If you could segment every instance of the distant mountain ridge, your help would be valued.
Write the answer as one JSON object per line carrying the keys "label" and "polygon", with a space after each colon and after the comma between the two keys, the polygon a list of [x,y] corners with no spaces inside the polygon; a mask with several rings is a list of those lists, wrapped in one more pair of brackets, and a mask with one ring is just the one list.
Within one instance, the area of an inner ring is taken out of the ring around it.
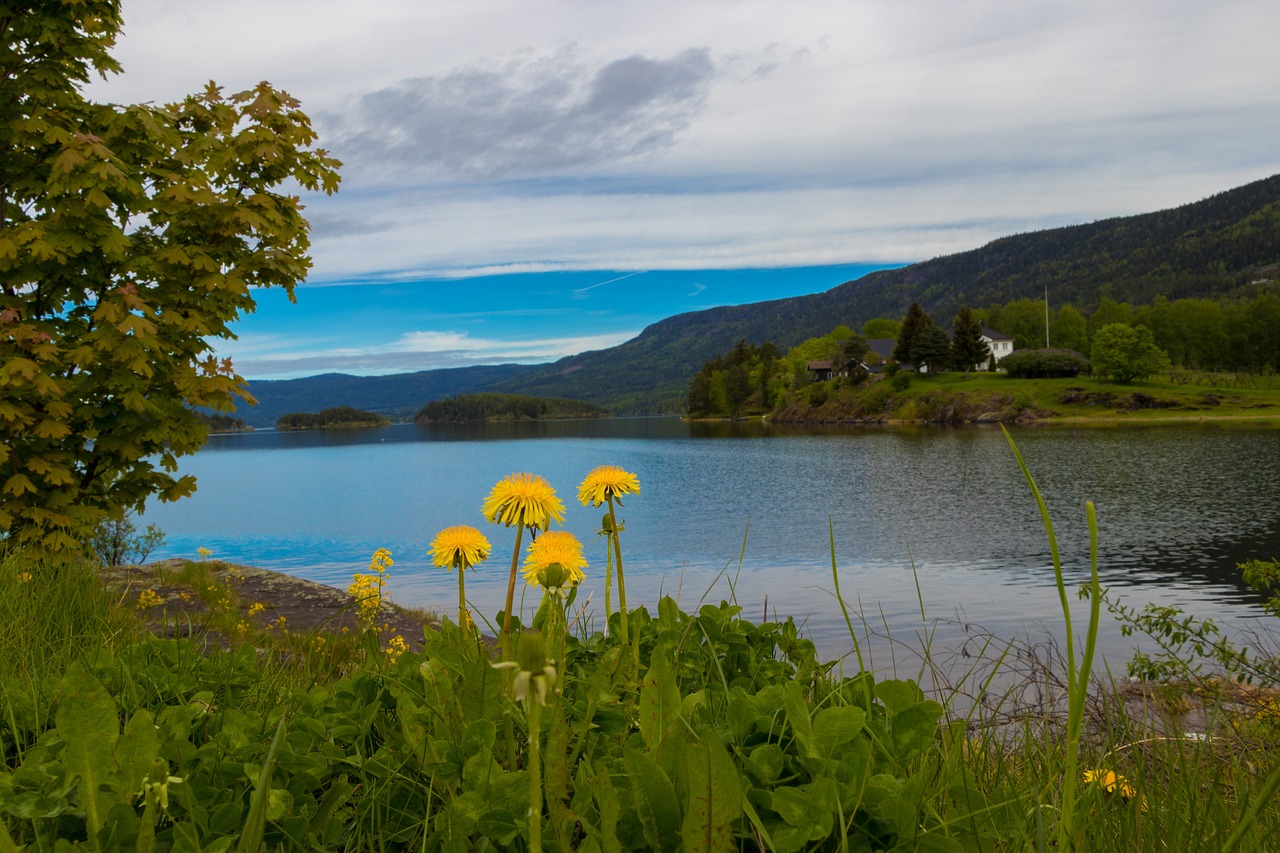
{"label": "distant mountain ridge", "polygon": [[1054,304],[1070,303],[1087,314],[1103,296],[1145,304],[1161,293],[1169,298],[1222,297],[1258,286],[1274,286],[1280,254],[1280,174],[1177,208],[1000,238],[980,248],[867,275],[818,294],[685,313],[654,323],[633,339],[612,348],[570,356],[550,364],[470,367],[373,377],[330,374],[302,379],[252,382],[249,390],[260,400],[258,408],[236,412],[252,425],[270,425],[280,413],[347,405],[406,419],[432,399],[481,391],[573,398],[608,406],[618,413],[672,413],[681,411],[689,379],[702,364],[743,338],[755,344],[769,339],[784,349],[843,323],[856,328],[874,317],[899,317],[914,300],[943,324],[964,304],[979,308],[1023,297],[1039,298],[1047,287]]}

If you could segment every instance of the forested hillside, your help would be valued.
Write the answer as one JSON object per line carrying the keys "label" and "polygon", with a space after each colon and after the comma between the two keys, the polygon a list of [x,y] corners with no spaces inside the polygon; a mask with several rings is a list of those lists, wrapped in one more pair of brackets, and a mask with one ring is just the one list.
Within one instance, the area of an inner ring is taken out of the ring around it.
{"label": "forested hillside", "polygon": [[[730,349],[740,338],[756,345],[767,340],[784,350],[806,339],[827,334],[836,323],[858,328],[874,317],[901,317],[913,300],[944,324],[965,303],[977,309],[1021,298],[1041,299],[1047,287],[1051,302],[1090,315],[1103,299],[1147,305],[1161,294],[1171,300],[1192,297],[1216,299],[1276,290],[1280,271],[1280,179],[1278,175],[1194,203],[1164,211],[1006,237],[978,249],[868,275],[819,294],[683,314],[653,324],[634,339],[613,348],[572,356],[548,365],[477,368],[369,378],[331,376],[274,383],[253,383],[252,390],[271,412],[318,407],[326,401],[313,399],[333,389],[332,398],[388,414],[414,411],[423,401],[460,393],[488,391],[581,399],[607,406],[619,413],[681,412],[689,380],[705,362]],[[275,402],[280,394],[309,397],[309,404]],[[253,424],[265,420],[253,413],[244,416]]]}

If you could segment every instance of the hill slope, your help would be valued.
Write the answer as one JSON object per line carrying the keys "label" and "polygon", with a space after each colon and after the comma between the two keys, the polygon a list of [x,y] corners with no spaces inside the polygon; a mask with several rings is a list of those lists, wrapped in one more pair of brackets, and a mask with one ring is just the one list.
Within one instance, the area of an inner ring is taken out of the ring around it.
{"label": "hill slope", "polygon": [[[1280,179],[1280,174],[1170,210],[1000,238],[978,249],[874,273],[818,294],[682,314],[653,324],[635,338],[616,347],[572,356],[548,365],[472,368],[367,378],[333,375],[299,380],[253,383],[252,390],[269,412],[305,408],[344,404],[395,415],[413,411],[428,400],[452,394],[485,391],[576,398],[608,406],[620,413],[680,412],[689,377],[706,361],[743,338],[755,344],[770,339],[784,349],[843,323],[856,328],[872,317],[899,317],[914,300],[944,324],[962,304],[978,307],[1022,297],[1039,297],[1047,286],[1055,304],[1069,303],[1088,313],[1104,295],[1121,301],[1148,302],[1154,297],[1223,296],[1249,286],[1253,280],[1274,278],[1280,257]],[[271,420],[251,411],[243,417],[254,425]],[[281,408],[275,398],[286,394],[297,401]]]}

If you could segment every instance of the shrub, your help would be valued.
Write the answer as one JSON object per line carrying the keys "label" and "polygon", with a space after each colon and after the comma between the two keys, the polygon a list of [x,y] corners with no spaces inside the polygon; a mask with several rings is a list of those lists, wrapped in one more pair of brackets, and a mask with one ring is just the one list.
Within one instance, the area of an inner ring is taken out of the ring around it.
{"label": "shrub", "polygon": [[1089,360],[1079,352],[1062,349],[1037,349],[1035,350],[1017,350],[1000,360],[999,366],[1007,371],[1009,376],[1017,378],[1035,378],[1074,377],[1083,372],[1088,372],[1090,368]]}
{"label": "shrub", "polygon": [[908,372],[895,372],[890,381],[892,388],[897,391],[904,391],[911,385],[911,374]]}

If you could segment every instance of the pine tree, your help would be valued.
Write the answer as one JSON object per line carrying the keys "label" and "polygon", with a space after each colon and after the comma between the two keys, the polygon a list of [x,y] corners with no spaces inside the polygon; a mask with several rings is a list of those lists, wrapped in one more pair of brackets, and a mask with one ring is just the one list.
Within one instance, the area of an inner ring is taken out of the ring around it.
{"label": "pine tree", "polygon": [[983,338],[981,326],[969,308],[965,305],[958,313],[954,325],[951,342],[951,362],[958,369],[963,369],[966,374],[977,365],[985,363],[990,355],[989,346]]}
{"label": "pine tree", "polygon": [[927,325],[932,325],[932,320],[920,307],[918,303],[913,302],[904,318],[900,327],[893,352],[893,359],[901,364],[906,363],[912,363],[912,351],[917,337],[921,329]]}

